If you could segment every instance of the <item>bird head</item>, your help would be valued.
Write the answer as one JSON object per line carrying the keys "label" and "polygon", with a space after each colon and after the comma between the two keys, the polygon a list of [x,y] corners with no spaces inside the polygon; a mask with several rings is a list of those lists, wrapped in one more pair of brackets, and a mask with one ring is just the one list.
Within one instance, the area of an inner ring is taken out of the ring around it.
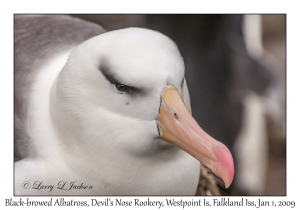
{"label": "bird head", "polygon": [[147,157],[155,154],[159,151],[165,152],[175,147],[186,152],[208,167],[219,177],[224,181],[226,188],[231,184],[234,174],[234,163],[230,152],[227,147],[204,132],[192,116],[188,90],[184,75],[184,62],[176,45],[170,38],[156,31],[136,28],[130,28],[105,33],[90,39],[75,48],[71,54],[69,59],[57,80],[56,97],[60,101],[61,107],[56,111],[58,120],[68,120],[69,124],[59,123],[65,127],[63,135],[73,136],[74,138],[85,139],[84,143],[80,142],[83,147],[90,145],[90,152],[101,150],[102,156],[114,158],[112,150],[106,150],[102,148],[118,148],[114,151],[134,156]]}

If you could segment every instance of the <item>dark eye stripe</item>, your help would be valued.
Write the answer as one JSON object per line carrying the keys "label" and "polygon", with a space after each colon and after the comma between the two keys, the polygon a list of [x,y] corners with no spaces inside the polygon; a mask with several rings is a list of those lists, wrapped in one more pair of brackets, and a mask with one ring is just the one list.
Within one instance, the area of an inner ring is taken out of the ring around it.
{"label": "dark eye stripe", "polygon": [[116,89],[121,93],[131,93],[135,88],[122,84],[116,77],[116,76],[109,71],[108,67],[107,67],[103,65],[101,65],[100,68],[100,70],[105,77],[111,84],[115,85]]}
{"label": "dark eye stripe", "polygon": [[119,83],[120,84],[116,84],[115,86],[118,91],[122,93],[131,93],[133,89],[132,87],[124,85]]}
{"label": "dark eye stripe", "polygon": [[113,84],[117,84],[120,83],[114,74],[110,73],[110,72],[108,67],[104,65],[101,65],[100,68],[100,70],[105,77],[109,82]]}
{"label": "dark eye stripe", "polygon": [[126,93],[131,94],[129,95],[134,95],[142,93],[146,93],[145,92],[143,89],[131,86],[124,85],[121,81],[117,79],[117,76],[113,73],[109,67],[108,62],[104,59],[102,57],[102,61],[100,64],[98,69],[100,70],[100,71],[109,82],[114,85],[119,92],[123,94]]}

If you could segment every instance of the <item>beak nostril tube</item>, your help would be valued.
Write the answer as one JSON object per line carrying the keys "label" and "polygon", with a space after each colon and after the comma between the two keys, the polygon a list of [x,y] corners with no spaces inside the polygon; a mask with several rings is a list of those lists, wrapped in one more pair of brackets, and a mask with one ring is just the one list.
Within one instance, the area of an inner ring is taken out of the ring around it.
{"label": "beak nostril tube", "polygon": [[176,119],[178,119],[178,116],[175,111],[173,114]]}

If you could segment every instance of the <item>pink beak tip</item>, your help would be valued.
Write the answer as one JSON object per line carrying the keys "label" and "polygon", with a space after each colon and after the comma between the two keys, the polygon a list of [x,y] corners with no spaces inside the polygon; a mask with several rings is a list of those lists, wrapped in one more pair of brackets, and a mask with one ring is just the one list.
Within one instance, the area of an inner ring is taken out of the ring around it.
{"label": "pink beak tip", "polygon": [[234,170],[235,172],[234,166],[234,162],[231,154],[229,150],[226,146],[221,143],[213,147],[213,152],[218,160],[222,166],[222,167],[224,170],[224,172],[220,174],[215,174],[221,177],[219,178],[222,178],[225,184],[225,187],[228,188],[231,184],[233,180],[234,176]]}

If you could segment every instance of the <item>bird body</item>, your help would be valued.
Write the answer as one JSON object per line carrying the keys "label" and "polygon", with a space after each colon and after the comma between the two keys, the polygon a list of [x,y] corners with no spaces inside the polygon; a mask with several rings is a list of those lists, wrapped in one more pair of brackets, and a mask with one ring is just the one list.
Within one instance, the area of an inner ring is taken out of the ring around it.
{"label": "bird body", "polygon": [[[26,103],[26,109],[16,110],[18,119],[22,126],[17,127],[17,136],[23,136],[30,145],[28,156],[15,163],[15,195],[179,195],[195,195],[200,171],[200,164],[198,160],[202,160],[211,167],[216,174],[224,179],[226,184],[231,183],[233,177],[232,158],[224,147],[201,130],[189,114],[191,110],[188,91],[184,76],[184,65],[183,60],[174,42],[166,36],[152,30],[136,28],[129,28],[104,33],[81,42],[62,47],[54,52],[50,46],[54,43],[50,42],[41,47],[49,47],[46,57],[35,58],[39,64],[28,69],[32,78],[20,78],[24,83],[29,84],[25,92],[17,84],[15,94],[17,99],[23,98]],[[82,24],[79,20],[70,20],[73,25]],[[55,24],[60,25],[59,17]],[[198,156],[199,151],[205,155]],[[98,27],[99,33],[104,32]],[[16,74],[20,71],[17,67]],[[203,142],[197,142],[203,138]]]}

